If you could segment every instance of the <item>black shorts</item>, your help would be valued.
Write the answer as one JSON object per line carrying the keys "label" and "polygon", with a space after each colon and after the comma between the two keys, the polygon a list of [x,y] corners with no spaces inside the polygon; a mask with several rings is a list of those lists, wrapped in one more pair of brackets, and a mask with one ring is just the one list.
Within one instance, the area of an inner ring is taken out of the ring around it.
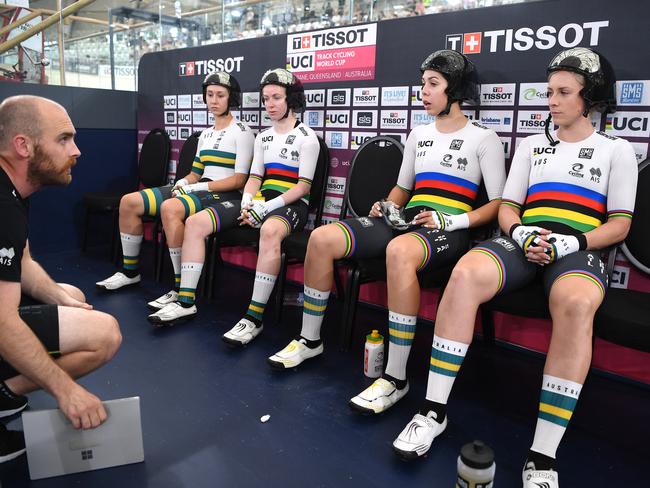
{"label": "black shorts", "polygon": [[423,260],[419,266],[418,271],[435,268],[455,262],[467,251],[469,244],[469,233],[466,229],[451,232],[421,227],[414,228],[413,230],[399,231],[392,228],[381,217],[361,217],[337,222],[333,224],[339,227],[345,235],[346,243],[346,251],[343,257],[354,257],[363,259],[384,257],[387,245],[391,240],[400,235],[411,235],[419,241],[423,249]]}
{"label": "black shorts", "polygon": [[[222,231],[239,226],[238,219],[241,212],[241,199],[238,200],[234,200],[218,202],[206,209],[212,221],[212,231],[213,233]],[[297,202],[290,205],[281,207],[267,214],[263,220],[263,223],[272,218],[280,220],[287,227],[287,235],[303,229],[306,224],[308,216],[308,208],[306,204],[302,202]]]}
{"label": "black shorts", "polygon": [[523,251],[515,241],[508,237],[494,237],[477,245],[469,252],[478,252],[490,257],[500,271],[500,284],[498,293],[506,293],[521,288],[540,276],[543,282],[544,290],[548,297],[553,283],[570,276],[578,276],[586,279],[600,288],[603,296],[608,285],[608,278],[605,265],[598,252],[590,251],[578,251],[548,265],[540,266],[527,260]]}
{"label": "black shorts", "polygon": [[[18,308],[20,318],[25,322],[40,341],[51,356],[56,357],[60,356],[59,332],[58,305],[45,305],[41,304],[37,305],[22,306]],[[19,373],[7,362],[0,357],[0,380],[5,380],[17,376]]]}
{"label": "black shorts", "polygon": [[[241,193],[237,191],[223,192],[198,191],[198,192],[191,193],[174,197],[182,203],[185,210],[185,219],[205,208],[210,207],[220,201],[241,199]],[[166,185],[166,186],[144,189],[139,192],[143,199],[144,205],[144,213],[149,216],[156,217],[160,215],[160,210],[162,202],[172,197],[172,191],[173,185]],[[201,180],[206,182],[209,180]]]}

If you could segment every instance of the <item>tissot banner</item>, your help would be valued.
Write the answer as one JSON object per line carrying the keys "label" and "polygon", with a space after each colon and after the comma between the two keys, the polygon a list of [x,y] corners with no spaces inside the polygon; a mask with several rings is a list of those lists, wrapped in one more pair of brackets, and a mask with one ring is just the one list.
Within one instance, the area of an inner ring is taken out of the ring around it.
{"label": "tissot banner", "polygon": [[357,148],[370,137],[380,134],[399,136],[404,142],[409,130],[434,120],[421,105],[419,65],[428,54],[439,49],[454,49],[464,53],[475,63],[482,84],[479,105],[462,107],[468,116],[492,128],[499,134],[507,158],[511,158],[520,141],[527,136],[541,131],[548,111],[546,95],[545,68],[552,56],[560,50],[577,46],[590,47],[603,53],[612,62],[618,78],[617,91],[618,113],[605,117],[596,116],[591,120],[596,128],[631,141],[640,160],[647,158],[650,135],[650,61],[648,20],[650,16],[650,3],[633,0],[577,0],[571,1],[550,0],[513,5],[453,12],[350,26],[343,26],[143,55],[139,68],[138,126],[141,140],[152,127],[164,127],[174,140],[174,160],[186,136],[213,123],[201,97],[201,82],[206,74],[215,70],[225,70],[237,78],[243,89],[242,108],[235,114],[257,132],[271,125],[260,102],[258,83],[263,73],[270,68],[287,67],[302,80],[306,89],[307,109],[302,118],[329,144],[331,156],[325,216],[330,221],[336,219],[349,166]]}

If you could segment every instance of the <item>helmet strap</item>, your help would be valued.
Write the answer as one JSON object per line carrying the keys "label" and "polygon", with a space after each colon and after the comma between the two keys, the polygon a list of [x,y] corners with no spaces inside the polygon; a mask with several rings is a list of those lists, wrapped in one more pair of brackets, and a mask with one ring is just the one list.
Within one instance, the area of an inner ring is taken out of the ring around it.
{"label": "helmet strap", "polygon": [[550,125],[552,118],[552,116],[550,112],[545,122],[545,134],[548,140],[550,145],[554,147],[554,146],[558,145],[560,141],[553,138],[550,132]]}

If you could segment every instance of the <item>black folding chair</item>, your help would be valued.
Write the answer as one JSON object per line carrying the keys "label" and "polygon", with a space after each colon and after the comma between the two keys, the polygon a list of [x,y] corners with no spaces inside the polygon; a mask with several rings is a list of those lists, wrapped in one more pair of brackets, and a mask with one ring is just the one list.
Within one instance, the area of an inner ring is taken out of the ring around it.
{"label": "black folding chair", "polygon": [[[339,219],[345,219],[349,212],[354,217],[367,216],[375,202],[387,196],[396,183],[401,165],[404,147],[401,143],[389,136],[377,136],[366,141],[355,153],[348,175],[345,195]],[[359,259],[352,257],[340,261],[336,264],[345,264],[348,268],[344,299],[342,323],[340,334],[340,345],[345,351],[349,348],[352,336],[352,329],[361,285],[370,282],[386,278],[385,258]],[[335,277],[339,274],[335,271]]]}
{"label": "black folding chair", "polygon": [[[178,164],[176,169],[175,182],[188,175],[191,171],[196,152],[201,131],[197,131],[188,137],[184,142],[179,154]],[[162,222],[160,216],[154,219],[149,219],[147,215],[144,221],[153,220],[153,237],[155,249],[155,277],[156,281],[160,281],[164,262],[164,253],[166,241],[162,226]]]}
{"label": "black folding chair", "polygon": [[[594,335],[610,342],[650,353],[650,294],[626,289],[609,288],[602,304],[596,314],[594,322]],[[541,283],[537,282],[510,293],[499,295],[481,306],[484,340],[494,343],[494,323],[493,312],[499,312],[529,318],[550,318],[548,302]],[[648,225],[650,221],[650,169],[646,169],[650,163],[647,158],[639,167],[639,179],[636,196],[635,212],[630,231],[621,248],[632,264],[643,272],[650,274],[650,250],[647,245],[650,232]],[[608,257],[608,275],[611,283],[617,248],[610,249]]]}
{"label": "black folding chair", "polygon": [[[168,135],[163,129],[157,128],[149,132],[143,142],[140,154],[138,168],[138,180],[132,191],[136,191],[141,183],[146,188],[161,186],[165,184],[171,148],[171,143]],[[83,201],[86,211],[82,244],[82,251],[86,252],[87,246],[89,225],[92,214],[110,213],[112,215],[111,258],[116,254],[116,238],[119,228],[119,206],[121,198],[126,193],[112,192],[94,192],[83,195]]]}

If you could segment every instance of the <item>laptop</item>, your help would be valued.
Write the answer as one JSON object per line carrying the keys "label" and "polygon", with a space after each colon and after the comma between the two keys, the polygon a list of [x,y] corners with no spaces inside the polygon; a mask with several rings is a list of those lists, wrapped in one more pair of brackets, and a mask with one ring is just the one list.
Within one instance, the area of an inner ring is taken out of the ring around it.
{"label": "laptop", "polygon": [[59,409],[23,412],[22,417],[30,476],[32,480],[140,462],[144,461],[144,457],[139,396],[103,402],[109,418],[96,429],[75,430]]}

